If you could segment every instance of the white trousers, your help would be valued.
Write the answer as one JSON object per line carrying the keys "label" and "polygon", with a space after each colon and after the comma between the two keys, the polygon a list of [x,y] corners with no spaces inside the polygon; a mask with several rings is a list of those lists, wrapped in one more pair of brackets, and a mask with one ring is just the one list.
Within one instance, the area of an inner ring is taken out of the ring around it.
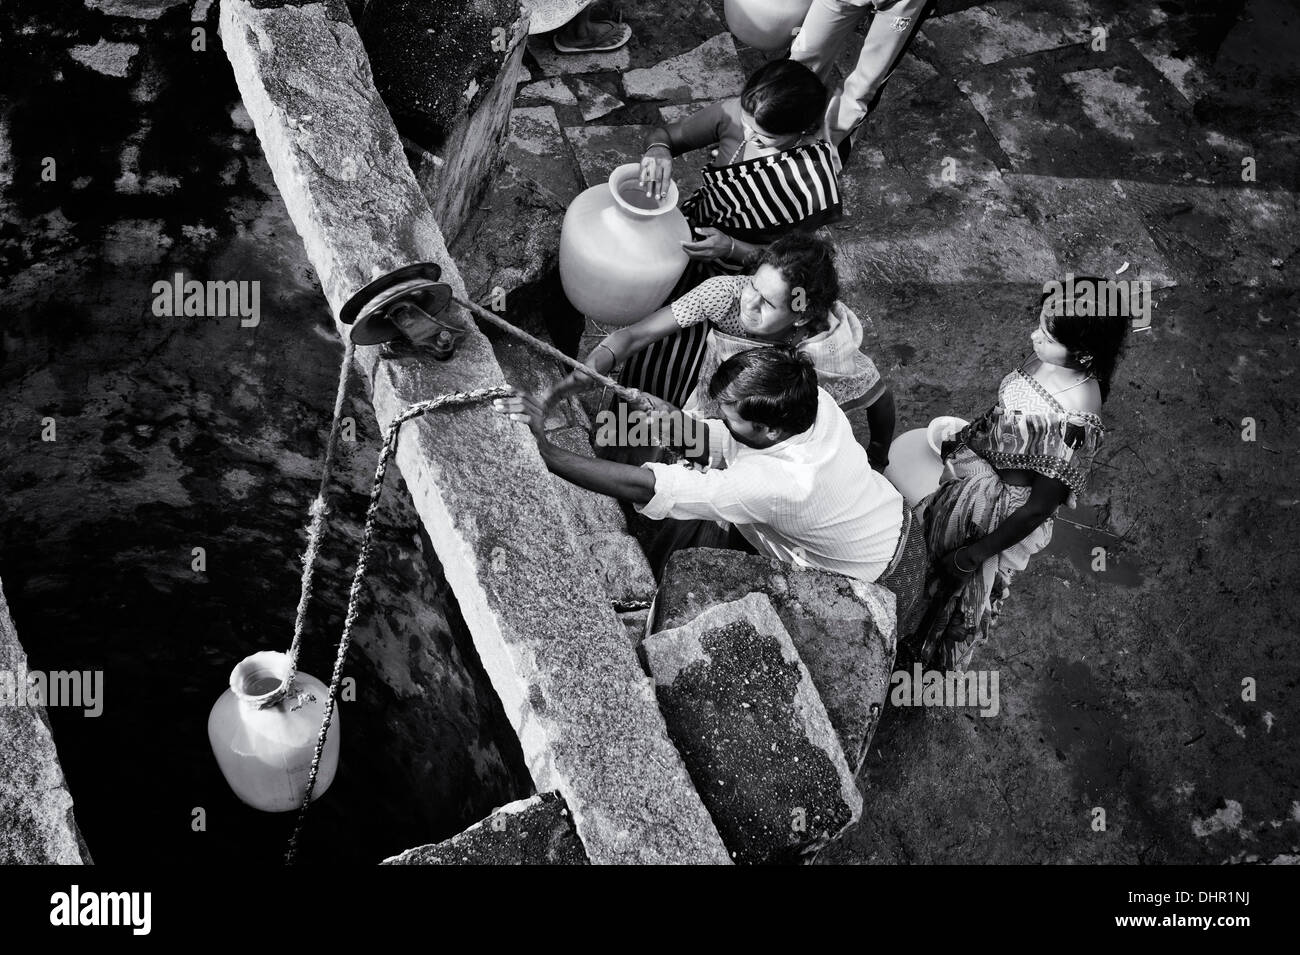
{"label": "white trousers", "polygon": [[885,82],[893,71],[914,34],[928,0],[814,0],[791,49],[791,57],[813,69],[824,82],[828,82],[832,68],[844,44],[864,17],[872,18],[854,70],[844,81],[843,89],[834,93],[828,107],[827,124],[832,144],[837,144],[856,129],[866,117]]}

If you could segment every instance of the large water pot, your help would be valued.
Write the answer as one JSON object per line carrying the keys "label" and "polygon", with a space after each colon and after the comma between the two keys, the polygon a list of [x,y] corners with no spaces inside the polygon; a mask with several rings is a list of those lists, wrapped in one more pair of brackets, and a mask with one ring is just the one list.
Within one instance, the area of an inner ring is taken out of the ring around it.
{"label": "large water pot", "polygon": [[[282,694],[290,665],[285,653],[265,651],[247,657],[232,670],[229,687],[212,707],[208,723],[209,740],[221,771],[237,797],[244,803],[265,812],[285,812],[301,807],[328,694],[328,688],[314,677],[298,671],[291,693]],[[338,764],[340,724],[336,707],[325,743],[312,801],[323,795],[333,780]]]}
{"label": "large water pot", "polygon": [[749,47],[768,52],[784,49],[790,45],[797,30],[802,24],[814,0],[724,0],[724,15],[728,28],[735,38]]}
{"label": "large water pot", "polygon": [[566,297],[577,310],[597,322],[615,326],[633,323],[662,305],[690,261],[680,243],[691,240],[690,228],[676,205],[679,191],[673,182],[663,200],[647,197],[639,179],[639,165],[634,163],[616,167],[606,183],[589,188],[573,199],[563,220],[559,252],[560,277]]}
{"label": "large water pot", "polygon": [[940,453],[944,442],[969,422],[949,415],[932,419],[928,427],[910,430],[895,438],[890,446],[889,465],[883,474],[903,496],[906,506],[911,508],[938,489],[944,466]]}

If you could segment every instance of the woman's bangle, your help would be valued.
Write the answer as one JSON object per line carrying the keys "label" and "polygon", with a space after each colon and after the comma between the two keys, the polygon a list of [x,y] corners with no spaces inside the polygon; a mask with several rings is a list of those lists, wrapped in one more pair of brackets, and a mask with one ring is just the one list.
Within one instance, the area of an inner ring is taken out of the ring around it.
{"label": "woman's bangle", "polygon": [[974,573],[977,568],[977,565],[970,568],[963,568],[960,563],[958,556],[965,547],[963,546],[954,551],[953,556],[953,562],[959,572],[964,573]]}
{"label": "woman's bangle", "polygon": [[671,156],[672,151],[671,144],[660,142],[652,142],[643,149],[643,153],[647,153],[651,149],[655,148],[656,146],[664,148],[669,151]]}
{"label": "woman's bangle", "polygon": [[612,359],[611,370],[618,364],[618,357],[608,345],[602,342],[593,348],[593,354],[596,349],[603,348],[610,354]]}

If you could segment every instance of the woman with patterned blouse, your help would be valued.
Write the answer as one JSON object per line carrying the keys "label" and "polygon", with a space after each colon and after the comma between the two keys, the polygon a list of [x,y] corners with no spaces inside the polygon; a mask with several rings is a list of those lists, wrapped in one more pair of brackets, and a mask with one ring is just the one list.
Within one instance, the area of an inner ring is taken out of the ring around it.
{"label": "woman with patterned blouse", "polygon": [[1053,514],[1062,503],[1075,507],[1104,434],[1100,413],[1130,324],[1126,316],[1097,316],[1083,306],[1083,296],[1096,294],[1096,279],[1075,278],[1072,300],[1055,293],[1044,294],[1037,328],[1031,336],[1036,356],[1001,381],[996,404],[942,445],[945,467],[939,488],[914,508],[913,517],[924,531],[930,556],[923,598],[900,626],[905,645],[922,664],[945,670],[967,667],[974,650],[992,631],[1013,578],[1051,539]]}
{"label": "woman with patterned blouse", "polygon": [[[871,359],[860,350],[864,330],[857,316],[838,299],[839,287],[832,245],[813,234],[795,233],[777,240],[762,252],[753,275],[715,276],[638,322],[612,332],[584,359],[589,366],[606,374],[623,361],[683,329],[704,328],[706,338],[703,359],[693,366],[694,375],[684,390],[683,410],[703,419],[722,417],[705,386],[719,366],[732,356],[757,346],[787,344],[812,358],[819,385],[846,411],[865,407],[871,437],[867,449],[873,468],[884,471],[894,430],[894,401]],[[591,381],[580,372],[573,372],[551,392],[552,401],[585,389]],[[653,366],[656,376],[676,377],[687,369]],[[655,362],[668,362],[672,356],[661,352]],[[663,408],[656,398],[649,402]]]}

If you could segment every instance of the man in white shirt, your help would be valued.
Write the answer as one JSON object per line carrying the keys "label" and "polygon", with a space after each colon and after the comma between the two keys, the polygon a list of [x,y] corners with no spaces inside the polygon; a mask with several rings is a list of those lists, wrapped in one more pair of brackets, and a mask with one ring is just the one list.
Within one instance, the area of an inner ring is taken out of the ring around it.
{"label": "man in white shirt", "polygon": [[878,581],[899,552],[904,508],[902,496],[883,476],[873,470],[846,417],[829,394],[819,388],[811,360],[783,346],[748,350],[723,362],[709,384],[709,392],[721,407],[723,418],[707,420],[710,467],[704,470],[684,464],[647,464],[640,467],[585,457],[549,443],[542,428],[543,412],[535,399],[526,395],[496,401],[498,410],[530,425],[549,470],[582,487],[629,501],[649,518],[700,519],[729,522],[757,552],[802,566],[832,571],[869,582]]}

